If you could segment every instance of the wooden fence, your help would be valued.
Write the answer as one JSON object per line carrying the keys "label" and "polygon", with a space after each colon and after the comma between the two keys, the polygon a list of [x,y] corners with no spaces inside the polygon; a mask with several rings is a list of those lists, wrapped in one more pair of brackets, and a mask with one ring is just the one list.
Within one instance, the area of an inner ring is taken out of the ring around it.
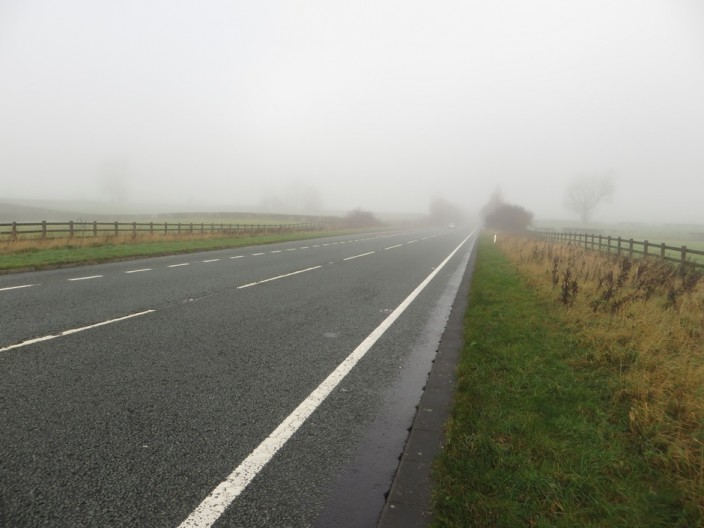
{"label": "wooden fence", "polygon": [[534,235],[559,242],[578,245],[585,248],[621,255],[626,255],[631,258],[638,257],[655,257],[664,260],[681,264],[690,264],[698,268],[704,268],[704,251],[690,249],[685,246],[670,246],[663,243],[652,243],[647,240],[638,241],[616,237],[584,233],[562,232],[534,232]]}
{"label": "wooden fence", "polygon": [[260,232],[311,231],[324,229],[325,225],[321,223],[257,224],[195,223],[170,222],[77,222],[73,221],[65,222],[51,222],[44,221],[37,223],[16,222],[8,223],[0,223],[0,239],[13,240],[25,237],[29,238],[76,237],[115,236],[161,235],[196,234],[233,234],[243,232]]}

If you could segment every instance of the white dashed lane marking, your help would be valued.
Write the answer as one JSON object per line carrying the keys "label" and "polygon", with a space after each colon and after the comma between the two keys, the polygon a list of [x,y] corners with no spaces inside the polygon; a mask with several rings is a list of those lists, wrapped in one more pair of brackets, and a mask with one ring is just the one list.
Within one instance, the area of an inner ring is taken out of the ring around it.
{"label": "white dashed lane marking", "polygon": [[90,325],[78,328],[67,330],[54,335],[49,335],[29,340],[2,348],[0,348],[0,352],[3,352],[41,342],[76,333],[114,323],[122,321],[150,313],[155,312],[155,310],[151,309],[148,310],[113,319]]}
{"label": "white dashed lane marking", "polygon": [[346,261],[358,258],[369,255],[370,255],[376,252],[375,251],[372,251],[365,253],[349,257],[348,257],[342,260]]}
{"label": "white dashed lane marking", "polygon": [[238,287],[238,289],[242,289],[269,282],[276,280],[310,271],[323,267],[319,265],[320,266],[316,266],[293,272],[266,279],[246,284]]}
{"label": "white dashed lane marking", "polygon": [[19,289],[27,288],[35,286],[39,286],[41,284],[26,284],[28,285],[24,285],[8,287],[0,288],[0,291],[5,291]]}
{"label": "white dashed lane marking", "polygon": [[104,275],[92,275],[94,276],[89,276],[74,278],[68,279],[68,281],[79,281],[95,279],[104,277],[102,276]]}

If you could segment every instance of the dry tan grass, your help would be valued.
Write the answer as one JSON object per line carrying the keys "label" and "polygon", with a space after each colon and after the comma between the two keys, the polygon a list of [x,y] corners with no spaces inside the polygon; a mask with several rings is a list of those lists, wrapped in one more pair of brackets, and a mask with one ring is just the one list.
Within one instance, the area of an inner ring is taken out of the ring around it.
{"label": "dry tan grass", "polygon": [[701,273],[691,268],[680,269],[654,259],[632,260],[587,250],[573,245],[564,245],[528,238],[503,236],[499,240],[499,245],[525,278],[539,291],[564,306],[566,323],[573,326],[587,353],[574,361],[612,369],[614,373],[614,404],[627,406],[632,436],[649,462],[666,470],[681,487],[692,504],[704,514],[704,280]]}
{"label": "dry tan grass", "polygon": [[135,237],[131,234],[89,236],[81,237],[49,237],[44,239],[38,238],[18,238],[14,240],[8,239],[0,241],[0,254],[9,254],[56,248],[82,248],[99,247],[107,245],[122,245],[161,242],[169,242],[226,238],[242,238],[262,235],[270,232],[265,229],[254,231],[236,231],[225,233],[171,233],[139,234]]}

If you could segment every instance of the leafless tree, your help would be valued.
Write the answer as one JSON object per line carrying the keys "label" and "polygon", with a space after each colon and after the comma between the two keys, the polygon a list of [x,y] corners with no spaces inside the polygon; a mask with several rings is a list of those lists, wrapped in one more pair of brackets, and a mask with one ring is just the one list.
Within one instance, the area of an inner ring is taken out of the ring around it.
{"label": "leafless tree", "polygon": [[578,214],[582,223],[587,223],[591,218],[593,211],[602,201],[607,200],[613,195],[615,188],[612,176],[607,175],[605,176],[581,176],[570,183],[567,189],[565,204],[568,209]]}

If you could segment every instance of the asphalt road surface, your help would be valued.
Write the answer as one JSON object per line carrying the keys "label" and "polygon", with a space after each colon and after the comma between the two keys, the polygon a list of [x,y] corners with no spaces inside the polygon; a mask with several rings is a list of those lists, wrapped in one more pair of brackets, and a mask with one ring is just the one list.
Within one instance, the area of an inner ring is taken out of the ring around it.
{"label": "asphalt road surface", "polygon": [[347,236],[0,276],[0,527],[48,526],[52,527],[113,526],[138,527],[234,526],[238,527],[375,526],[440,337],[474,241],[470,230],[458,228]]}

